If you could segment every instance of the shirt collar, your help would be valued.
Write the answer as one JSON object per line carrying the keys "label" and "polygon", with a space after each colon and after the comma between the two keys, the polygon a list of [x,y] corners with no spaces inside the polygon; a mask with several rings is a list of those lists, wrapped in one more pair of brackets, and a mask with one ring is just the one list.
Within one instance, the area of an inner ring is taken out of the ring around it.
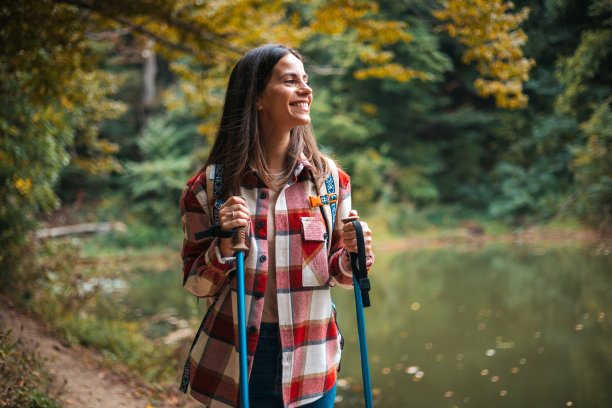
{"label": "shirt collar", "polygon": [[297,179],[304,170],[309,171],[313,168],[311,164],[307,159],[303,152],[301,152],[298,161],[298,163],[294,171],[294,177]]}

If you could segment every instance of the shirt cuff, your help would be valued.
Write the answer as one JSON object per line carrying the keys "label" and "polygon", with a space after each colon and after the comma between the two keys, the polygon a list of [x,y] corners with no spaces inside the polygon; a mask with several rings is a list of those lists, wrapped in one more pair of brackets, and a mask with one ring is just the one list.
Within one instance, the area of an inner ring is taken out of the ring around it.
{"label": "shirt cuff", "polygon": [[235,257],[223,257],[220,251],[219,244],[219,239],[215,237],[211,245],[212,250],[210,256],[211,263],[216,267],[227,272],[229,272],[235,264]]}

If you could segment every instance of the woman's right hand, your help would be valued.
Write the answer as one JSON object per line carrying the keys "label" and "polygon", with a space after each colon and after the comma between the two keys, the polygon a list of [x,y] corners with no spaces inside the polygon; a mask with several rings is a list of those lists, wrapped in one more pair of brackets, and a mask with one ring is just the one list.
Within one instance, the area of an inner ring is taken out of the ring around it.
{"label": "woman's right hand", "polygon": [[[247,227],[250,219],[249,211],[245,199],[240,196],[233,196],[228,199],[225,202],[219,209],[219,216],[220,226],[223,231],[230,231],[236,228],[243,227]],[[232,238],[220,238],[219,248],[223,257],[228,257],[233,255],[232,246]]]}

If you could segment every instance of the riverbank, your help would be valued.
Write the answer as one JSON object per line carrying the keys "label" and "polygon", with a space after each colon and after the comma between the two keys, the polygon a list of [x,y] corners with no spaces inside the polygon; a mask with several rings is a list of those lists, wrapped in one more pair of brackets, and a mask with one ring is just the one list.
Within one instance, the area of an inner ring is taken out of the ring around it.
{"label": "riverbank", "polygon": [[8,334],[9,340],[22,352],[40,361],[42,367],[34,373],[36,377],[48,376],[51,380],[44,391],[50,399],[58,402],[61,407],[116,408],[147,408],[196,407],[189,398],[173,389],[161,389],[153,387],[127,369],[116,364],[111,368],[105,363],[104,358],[98,350],[71,343],[65,339],[54,334],[50,322],[41,321],[18,307],[9,297],[0,296],[0,332]]}
{"label": "riverbank", "polygon": [[575,229],[531,227],[513,232],[490,235],[466,228],[443,230],[436,230],[422,233],[412,236],[376,243],[374,248],[378,251],[389,252],[430,248],[439,248],[453,246],[471,247],[477,249],[489,244],[508,243],[513,243],[531,245],[556,245],[576,243],[601,244],[602,248],[609,250],[612,237],[603,236],[595,230],[587,228]]}

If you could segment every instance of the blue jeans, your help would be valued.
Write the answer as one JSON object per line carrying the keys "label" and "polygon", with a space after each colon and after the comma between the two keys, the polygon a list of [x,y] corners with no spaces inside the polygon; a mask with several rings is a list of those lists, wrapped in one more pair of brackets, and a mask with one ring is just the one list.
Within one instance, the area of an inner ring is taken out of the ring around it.
{"label": "blue jeans", "polygon": [[[250,408],[283,408],[282,391],[282,377],[281,354],[280,337],[278,324],[264,323],[261,324],[259,338],[253,361],[253,365],[249,381],[249,404]],[[336,393],[336,384],[334,387],[315,402],[302,406],[305,408],[328,408],[333,407]]]}

